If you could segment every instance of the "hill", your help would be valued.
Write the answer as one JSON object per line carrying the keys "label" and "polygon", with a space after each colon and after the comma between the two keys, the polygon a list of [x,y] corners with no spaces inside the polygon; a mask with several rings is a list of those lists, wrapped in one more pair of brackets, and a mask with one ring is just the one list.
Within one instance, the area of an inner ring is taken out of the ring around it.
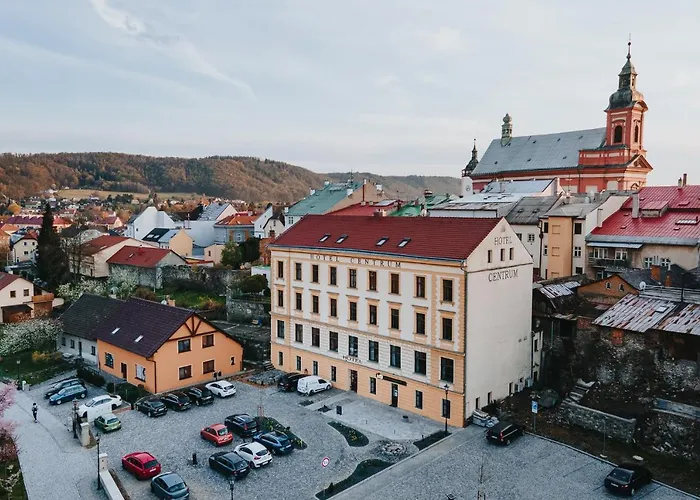
{"label": "hill", "polygon": [[[193,192],[251,201],[293,202],[307,194],[310,188],[322,186],[324,179],[337,180],[349,180],[350,173],[319,174],[301,167],[273,160],[250,157],[227,157],[219,156],[200,158],[156,157],[116,153],[7,154],[0,154],[0,194],[15,198],[33,195],[50,188],[68,187],[72,188],[145,193],[152,189],[158,192]],[[427,188],[435,192],[457,192],[459,184],[457,179],[448,177],[400,176],[379,176],[369,173],[353,173],[355,178],[367,178],[383,185],[389,196],[409,199],[418,196]]]}

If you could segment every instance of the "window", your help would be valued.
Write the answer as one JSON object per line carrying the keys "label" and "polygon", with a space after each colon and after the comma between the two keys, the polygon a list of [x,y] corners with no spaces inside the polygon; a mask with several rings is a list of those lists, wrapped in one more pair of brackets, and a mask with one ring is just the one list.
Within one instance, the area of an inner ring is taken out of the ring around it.
{"label": "window", "polygon": [[401,367],[401,347],[390,345],[390,366],[397,368]]}
{"label": "window", "polygon": [[500,251],[500,259],[502,262],[505,261],[505,248],[501,248]]}
{"label": "window", "polygon": [[615,249],[615,260],[627,260],[627,250],[625,249]]}
{"label": "window", "polygon": [[337,284],[337,267],[333,266],[332,265],[329,269],[329,281],[330,285],[336,286]]}
{"label": "window", "polygon": [[202,337],[202,348],[206,348],[213,347],[214,345],[214,334],[207,334]]}
{"label": "window", "polygon": [[415,408],[420,409],[424,408],[423,407],[423,395],[422,391],[416,390],[415,393]]}
{"label": "window", "polygon": [[353,288],[353,289],[357,288],[357,270],[355,269],[349,269],[349,288]]}
{"label": "window", "polygon": [[397,246],[400,248],[404,248],[411,240],[411,238],[405,238],[401,240],[401,241]]}
{"label": "window", "polygon": [[278,365],[283,366],[284,364],[284,355],[282,351],[279,351],[278,354]]}
{"label": "window", "polygon": [[635,125],[634,132],[634,142],[637,143],[639,142],[639,126],[637,125]]}
{"label": "window", "polygon": [[623,292],[624,292],[624,286],[623,284],[619,284],[618,289],[618,291]]}
{"label": "window", "polygon": [[377,289],[377,275],[376,271],[369,271],[368,274],[368,289],[371,291],[376,291]]}
{"label": "window", "polygon": [[660,262],[661,267],[665,267],[670,269],[671,265],[671,261],[670,258],[662,258],[661,257]]}
{"label": "window", "polygon": [[[15,298],[16,296],[16,291],[12,290],[14,291],[10,291],[10,296],[11,298]],[[26,255],[26,252],[25,253]]]}
{"label": "window", "polygon": [[30,294],[30,290],[28,289],[24,289],[23,292],[23,296],[28,297]]}
{"label": "window", "polygon": [[348,339],[348,355],[352,357],[358,357],[358,338],[354,336],[349,336]]}
{"label": "window", "polygon": [[449,279],[442,279],[442,301],[447,302],[453,302],[453,281]]}
{"label": "window", "polygon": [[543,225],[543,233],[545,233],[545,234],[549,232],[549,224],[548,222],[544,222]]}
{"label": "window", "polygon": [[543,255],[546,256],[548,255],[548,245],[543,245]]}
{"label": "window", "polygon": [[369,390],[370,394],[376,394],[376,378],[372,377],[370,377],[369,382]]}
{"label": "window", "polygon": [[535,234],[531,234],[533,233],[527,235],[527,242],[530,243],[534,243],[535,239]]}
{"label": "window", "polygon": [[418,312],[415,319],[416,323],[416,334],[425,335],[425,331],[426,319],[425,313],[422,313]]}
{"label": "window", "polygon": [[75,349],[75,341],[76,340],[72,339],[70,341],[70,347],[71,349]]}
{"label": "window", "polygon": [[277,337],[283,339],[285,338],[285,322],[281,320],[277,320]]}
{"label": "window", "polygon": [[335,298],[331,298],[330,301],[330,316],[333,317],[337,317],[337,299]]}
{"label": "window", "polygon": [[488,263],[492,263],[492,250],[488,250],[487,253],[487,261]]}
{"label": "window", "polygon": [[284,291],[282,290],[278,290],[277,295],[278,308],[279,307],[284,307]]}
{"label": "window", "polygon": [[369,305],[369,324],[372,325],[377,325],[377,306],[375,305]]}
{"label": "window", "polygon": [[376,341],[369,341],[369,361],[374,362],[379,362],[379,343]]}
{"label": "window", "polygon": [[440,366],[440,380],[445,381],[451,383],[454,381],[454,361],[453,359],[441,357]]}
{"label": "window", "polygon": [[189,339],[183,339],[178,341],[178,353],[188,352],[191,351],[191,340]]}
{"label": "window", "polygon": [[582,233],[582,223],[574,223],[574,234],[579,235],[583,234]]}
{"label": "window", "polygon": [[319,283],[319,267],[317,264],[313,264],[315,265],[312,265],[312,282],[315,283]]}
{"label": "window", "polygon": [[317,295],[312,295],[312,313],[314,314],[318,314],[319,312],[319,296]]}
{"label": "window", "polygon": [[516,233],[517,238],[521,241],[522,241],[522,233]]}
{"label": "window", "polygon": [[146,369],[145,367],[138,364],[135,364],[135,378],[142,381],[146,381]]}
{"label": "window", "polygon": [[330,379],[332,382],[336,382],[337,380],[337,373],[336,368],[335,366],[331,366],[330,369]]}
{"label": "window", "polygon": [[297,371],[301,371],[302,369],[302,360],[301,356],[296,356],[296,369]]}
{"label": "window", "polygon": [[623,137],[623,128],[620,124],[614,128],[614,134],[613,143],[616,144],[622,143]]}
{"label": "window", "polygon": [[297,311],[301,311],[302,309],[302,295],[300,292],[296,292],[295,295],[295,308]]}
{"label": "window", "polygon": [[643,267],[647,269],[652,267],[651,266],[654,264],[654,258],[652,257],[645,257],[643,263]]}
{"label": "window", "polygon": [[489,405],[493,402],[492,393],[493,392],[488,392],[487,397],[487,404]]}
{"label": "window", "polygon": [[65,336],[62,336],[61,342],[62,346],[66,346],[66,340]]}
{"label": "window", "polygon": [[325,242],[330,236],[330,234],[329,233],[325,233],[319,240],[319,242]]}
{"label": "window", "polygon": [[390,324],[390,328],[398,330],[400,325],[399,324],[399,309],[395,309],[393,308],[391,309]]}
{"label": "window", "polygon": [[187,379],[192,377],[192,372],[191,365],[187,365],[189,366],[180,367],[179,370],[179,380],[182,380]]}
{"label": "window", "polygon": [[391,285],[390,288],[390,293],[395,294],[399,294],[400,292],[399,274],[397,273],[391,273],[390,280]]}
{"label": "window", "polygon": [[416,297],[421,298],[425,298],[426,294],[425,281],[425,277],[421,276],[417,276],[416,279],[416,289],[415,291]]}
{"label": "window", "polygon": [[448,399],[443,399],[442,402],[442,418],[450,419],[451,415],[451,409],[450,400]]}
{"label": "window", "polygon": [[[320,347],[320,329],[313,326],[311,330],[312,334],[312,347]],[[315,376],[318,373],[314,373]]]}
{"label": "window", "polygon": [[387,237],[382,237],[377,241],[376,246],[382,246],[387,242],[389,238]]}
{"label": "window", "polygon": [[611,289],[611,284],[610,282],[606,282],[605,284],[605,288],[609,290]]}
{"label": "window", "polygon": [[95,356],[96,354],[96,346],[92,345],[94,346],[91,346],[91,355]]}
{"label": "window", "polygon": [[533,344],[533,348],[534,352],[538,352],[538,348],[539,348],[538,344],[538,340],[540,339],[535,338]]}
{"label": "window", "polygon": [[427,356],[425,352],[414,351],[414,372],[417,374],[426,375],[427,365]]}
{"label": "window", "polygon": [[329,334],[329,350],[335,352],[339,351],[338,350],[338,333],[336,332],[330,331]]}
{"label": "window", "polygon": [[215,370],[215,364],[214,360],[203,361],[203,369],[202,373],[204,374],[213,373]]}
{"label": "window", "polygon": [[480,409],[480,399],[478,396],[475,400],[475,407],[476,409]]}
{"label": "window", "polygon": [[318,375],[318,363],[317,361],[313,361],[312,364],[312,374],[316,376]]}
{"label": "window", "polygon": [[114,368],[114,359],[112,354],[110,353],[105,353],[105,365],[110,368]]}
{"label": "window", "polygon": [[513,260],[514,258],[514,249],[515,248],[511,247],[509,249],[509,260]]}
{"label": "window", "polygon": [[349,301],[349,320],[352,321],[357,321],[357,302],[353,301]]}
{"label": "window", "polygon": [[582,248],[578,246],[577,245],[574,249],[573,256],[576,258],[580,258],[582,254]]}
{"label": "window", "polygon": [[575,270],[575,274],[579,275],[584,273],[583,268],[584,267],[576,267]]}
{"label": "window", "polygon": [[302,343],[303,343],[303,325],[299,324],[295,324],[295,342]]}
{"label": "window", "polygon": [[443,317],[442,320],[442,340],[453,341],[453,318]]}
{"label": "window", "polygon": [[297,262],[296,264],[295,262],[295,278],[296,280],[301,281],[302,279],[302,264]]}
{"label": "window", "polygon": [[277,278],[284,278],[284,262],[282,261],[278,261],[277,264]]}

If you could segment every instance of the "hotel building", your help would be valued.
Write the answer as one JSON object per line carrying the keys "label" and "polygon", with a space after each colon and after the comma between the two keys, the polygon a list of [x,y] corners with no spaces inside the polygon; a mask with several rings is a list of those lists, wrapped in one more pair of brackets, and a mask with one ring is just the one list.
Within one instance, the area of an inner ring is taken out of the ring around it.
{"label": "hotel building", "polygon": [[447,419],[450,425],[462,427],[472,411],[517,391],[537,377],[541,340],[531,337],[532,258],[505,219],[368,217],[307,215],[270,245],[272,265],[271,355],[273,364],[282,371],[316,374],[330,381],[335,387],[437,420]]}

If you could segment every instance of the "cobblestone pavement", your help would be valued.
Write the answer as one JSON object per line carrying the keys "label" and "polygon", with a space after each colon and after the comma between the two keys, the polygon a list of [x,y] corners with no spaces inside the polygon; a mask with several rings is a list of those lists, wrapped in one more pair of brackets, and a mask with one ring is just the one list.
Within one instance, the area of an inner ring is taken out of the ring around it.
{"label": "cobblestone pavement", "polygon": [[[493,446],[486,442],[483,428],[470,426],[418,454],[335,496],[333,500],[443,500],[450,494],[456,500],[477,498],[479,489],[485,493],[485,498],[503,500],[554,499],[558,500],[572,498],[579,500],[613,498],[603,487],[603,480],[610,471],[611,466],[595,458],[565,446],[530,435],[523,436],[508,447]],[[637,497],[648,499],[689,499],[694,497],[655,483],[641,490]],[[480,485],[480,473],[483,464],[483,478]]]}

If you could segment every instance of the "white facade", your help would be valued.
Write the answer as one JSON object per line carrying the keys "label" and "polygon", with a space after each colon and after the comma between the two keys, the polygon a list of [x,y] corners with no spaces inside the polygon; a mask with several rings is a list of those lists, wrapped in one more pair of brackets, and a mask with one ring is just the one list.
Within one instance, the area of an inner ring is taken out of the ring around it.
{"label": "white facade", "polygon": [[287,226],[281,221],[279,217],[274,217],[269,219],[264,226],[264,238],[269,238],[273,235],[276,237],[282,234],[286,230]]}
{"label": "white facade", "polygon": [[36,239],[29,237],[25,237],[15,242],[12,247],[11,254],[12,262],[17,263],[21,262],[34,261],[38,243]]}
{"label": "white facade", "polygon": [[156,228],[175,228],[176,226],[174,222],[166,212],[157,210],[155,207],[148,207],[132,221],[128,223],[124,235],[131,238],[141,239]]}
{"label": "white facade", "polygon": [[273,214],[273,207],[271,203],[266,209],[254,222],[254,232],[253,236],[261,239],[265,237],[265,227],[268,221],[272,218]]}
{"label": "white facade", "polygon": [[60,352],[73,355],[77,357],[81,357],[86,361],[96,366],[98,361],[97,346],[96,341],[88,340],[78,336],[62,333],[57,340],[57,348]]}

